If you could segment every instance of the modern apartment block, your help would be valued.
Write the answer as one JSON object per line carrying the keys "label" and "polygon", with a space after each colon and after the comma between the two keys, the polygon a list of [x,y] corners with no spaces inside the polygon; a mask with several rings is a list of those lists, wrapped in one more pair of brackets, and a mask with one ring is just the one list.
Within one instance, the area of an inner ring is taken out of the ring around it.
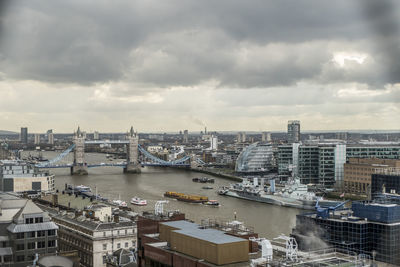
{"label": "modern apartment block", "polygon": [[28,128],[26,127],[21,127],[20,138],[20,142],[24,144],[27,144],[28,142]]}
{"label": "modern apartment block", "polygon": [[41,209],[35,204],[31,200],[23,199],[7,193],[0,193],[0,207],[1,211],[0,222],[0,253],[0,266],[24,267],[32,263],[36,254],[43,255],[56,253],[57,248],[57,233],[58,227],[51,219],[48,214]]}
{"label": "modern apartment block", "polygon": [[288,175],[292,169],[295,175],[300,177],[301,182],[305,184],[311,183],[314,184],[321,184],[327,187],[331,187],[335,185],[343,185],[344,179],[344,164],[351,158],[368,158],[391,159],[400,159],[400,146],[388,146],[384,145],[380,146],[376,145],[372,146],[360,145],[347,145],[343,142],[322,142],[316,143],[284,145],[278,146],[278,175]]}
{"label": "modern apartment block", "polygon": [[296,143],[300,142],[300,121],[296,120],[290,120],[292,121],[288,121],[288,143]]}
{"label": "modern apartment block", "polygon": [[351,193],[359,193],[369,195],[371,187],[371,176],[379,169],[387,169],[395,167],[400,167],[400,160],[390,159],[366,158],[349,158],[348,162],[344,164],[344,188],[346,192]]}
{"label": "modern apartment block", "polygon": [[7,192],[23,192],[32,190],[39,191],[54,191],[54,175],[52,175],[46,171],[40,171],[32,165],[31,165],[24,161],[18,160],[0,160],[0,190]]}

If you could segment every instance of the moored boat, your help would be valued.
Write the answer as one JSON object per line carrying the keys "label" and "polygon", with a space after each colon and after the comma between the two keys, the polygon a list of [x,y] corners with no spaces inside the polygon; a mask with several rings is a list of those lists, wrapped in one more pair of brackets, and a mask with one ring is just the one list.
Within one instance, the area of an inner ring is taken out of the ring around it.
{"label": "moored boat", "polygon": [[117,199],[119,200],[114,200],[113,199],[112,204],[119,206],[117,207],[127,207],[127,203],[124,201]]}
{"label": "moored boat", "polygon": [[325,207],[334,206],[341,202],[336,201],[326,200],[320,197],[316,196],[316,194],[308,191],[307,185],[302,185],[298,179],[294,179],[289,181],[282,190],[275,191],[275,184],[273,179],[269,188],[263,186],[263,184],[258,185],[256,181],[251,182],[246,180],[241,183],[231,184],[230,187],[223,187],[218,190],[218,194],[254,201],[294,208],[314,210],[317,200],[319,200],[320,205]]}
{"label": "moored boat", "polygon": [[147,200],[145,200],[135,196],[135,197],[132,198],[130,202],[131,202],[131,204],[140,206],[144,206],[147,205]]}

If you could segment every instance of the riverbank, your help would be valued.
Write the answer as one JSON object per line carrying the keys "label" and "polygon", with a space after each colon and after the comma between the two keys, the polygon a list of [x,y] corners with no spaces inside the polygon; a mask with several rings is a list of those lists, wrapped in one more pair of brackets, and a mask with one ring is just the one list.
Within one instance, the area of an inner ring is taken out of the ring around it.
{"label": "riverbank", "polygon": [[212,171],[209,169],[196,169],[192,168],[189,170],[196,172],[204,173],[207,174],[223,178],[234,181],[241,182],[242,180],[243,179],[237,176],[226,174],[227,173],[217,172]]}

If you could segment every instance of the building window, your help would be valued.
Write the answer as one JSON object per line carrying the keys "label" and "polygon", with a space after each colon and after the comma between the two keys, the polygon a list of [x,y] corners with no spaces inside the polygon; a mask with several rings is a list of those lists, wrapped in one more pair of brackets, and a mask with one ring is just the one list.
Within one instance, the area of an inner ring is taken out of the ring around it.
{"label": "building window", "polygon": [[45,235],[45,231],[37,231],[37,237],[44,237]]}
{"label": "building window", "polygon": [[35,232],[33,231],[31,232],[27,232],[27,238],[34,238],[35,236]]}
{"label": "building window", "polygon": [[17,239],[24,239],[24,233],[17,233],[16,238]]}
{"label": "building window", "polygon": [[107,244],[103,244],[103,250],[107,250]]}
{"label": "building window", "polygon": [[18,251],[24,250],[25,249],[24,244],[17,244],[16,249]]}
{"label": "building window", "polygon": [[25,260],[24,255],[19,255],[16,257],[16,261],[19,262],[23,262]]}
{"label": "building window", "polygon": [[33,224],[34,220],[33,218],[26,218],[25,221],[26,224]]}
{"label": "building window", "polygon": [[120,231],[118,229],[117,234],[118,235],[120,235]]}
{"label": "building window", "polygon": [[107,236],[106,235],[106,232],[103,232],[103,237]]}
{"label": "building window", "polygon": [[4,258],[3,257],[5,263],[13,261],[12,260],[12,256],[8,255],[5,255]]}
{"label": "building window", "polygon": [[128,231],[129,230],[125,230],[125,235],[127,235]]}
{"label": "building window", "polygon": [[35,249],[35,242],[31,242],[27,244],[27,248],[30,249]]}
{"label": "building window", "polygon": [[49,241],[48,242],[48,247],[55,247],[55,240],[51,240]]}
{"label": "building window", "polygon": [[121,244],[119,243],[117,243],[117,247],[118,249],[121,248]]}
{"label": "building window", "polygon": [[106,255],[103,255],[103,264],[107,263],[106,262]]}
{"label": "building window", "polygon": [[41,242],[37,242],[37,248],[45,248],[45,241],[39,241]]}
{"label": "building window", "polygon": [[35,223],[43,223],[43,217],[38,217],[36,218],[35,219]]}
{"label": "building window", "polygon": [[125,242],[125,248],[128,248],[128,242]]}
{"label": "building window", "polygon": [[136,243],[135,241],[132,241],[132,247],[135,247]]}
{"label": "building window", "polygon": [[56,230],[48,230],[48,236],[52,236],[56,235]]}

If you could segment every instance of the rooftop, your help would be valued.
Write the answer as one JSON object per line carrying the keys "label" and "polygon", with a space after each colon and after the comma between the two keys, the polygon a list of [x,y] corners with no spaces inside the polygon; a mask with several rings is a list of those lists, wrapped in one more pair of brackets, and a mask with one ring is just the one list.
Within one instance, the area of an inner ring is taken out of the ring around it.
{"label": "rooftop", "polygon": [[48,211],[55,222],[62,221],[76,225],[91,231],[95,231],[114,230],[130,228],[135,226],[135,222],[122,218],[121,217],[119,223],[113,222],[107,222],[95,221],[90,219],[83,216],[75,216],[75,213],[59,212],[51,208],[41,205],[42,208]]}
{"label": "rooftop", "polygon": [[246,240],[241,238],[240,238],[229,235],[222,231],[214,229],[200,228],[200,225],[186,221],[180,220],[182,221],[176,221],[161,223],[161,224],[170,226],[171,227],[177,228],[180,230],[174,230],[172,231],[178,233],[198,239],[210,242],[216,244],[224,244],[238,242],[242,242]]}

